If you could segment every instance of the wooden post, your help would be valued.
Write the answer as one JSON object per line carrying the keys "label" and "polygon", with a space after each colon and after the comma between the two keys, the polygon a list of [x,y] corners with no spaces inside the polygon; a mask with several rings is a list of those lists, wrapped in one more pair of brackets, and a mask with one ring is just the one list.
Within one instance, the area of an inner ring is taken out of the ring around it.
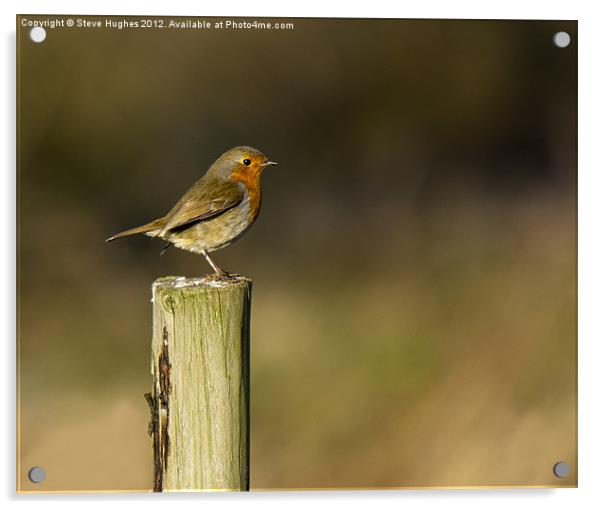
{"label": "wooden post", "polygon": [[227,280],[217,280],[210,278],[161,278],[153,283],[152,392],[145,396],[151,408],[152,418],[149,431],[153,439],[154,471],[154,491],[247,491],[249,486],[249,335],[251,292],[251,281],[240,276]]}

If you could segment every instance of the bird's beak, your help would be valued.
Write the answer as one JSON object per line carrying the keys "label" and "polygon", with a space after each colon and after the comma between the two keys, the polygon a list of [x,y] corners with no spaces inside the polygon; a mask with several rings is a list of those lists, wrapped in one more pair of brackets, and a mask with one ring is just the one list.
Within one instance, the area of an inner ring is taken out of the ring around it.
{"label": "bird's beak", "polygon": [[277,163],[273,161],[269,161],[262,163],[261,166],[264,167],[272,165],[277,165]]}

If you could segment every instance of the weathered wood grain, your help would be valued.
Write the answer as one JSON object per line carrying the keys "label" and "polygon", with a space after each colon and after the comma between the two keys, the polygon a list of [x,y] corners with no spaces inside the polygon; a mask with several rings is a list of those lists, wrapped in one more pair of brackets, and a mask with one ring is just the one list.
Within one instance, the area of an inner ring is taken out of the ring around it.
{"label": "weathered wood grain", "polygon": [[208,278],[181,278],[169,277],[159,279],[153,283],[152,392],[147,397],[153,418],[149,430],[153,439],[153,451],[155,468],[154,491],[191,491],[226,490],[240,491],[249,489],[249,337],[251,290],[251,281],[240,276],[225,281]]}

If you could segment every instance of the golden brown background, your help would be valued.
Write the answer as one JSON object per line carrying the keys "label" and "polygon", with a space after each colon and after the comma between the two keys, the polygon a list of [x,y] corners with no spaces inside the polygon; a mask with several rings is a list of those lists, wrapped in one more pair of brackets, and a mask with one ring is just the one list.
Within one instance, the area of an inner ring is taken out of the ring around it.
{"label": "golden brown background", "polygon": [[[202,258],[174,249],[159,258],[161,243],[142,236],[106,245],[106,236],[162,215],[222,151],[239,144],[255,145],[280,164],[265,174],[263,210],[258,222],[242,241],[216,255],[217,263],[254,279],[251,370],[251,488],[383,487],[576,484],[576,115],[577,23],[552,21],[342,20],[295,19],[290,31],[54,29],[41,45],[29,41],[26,30],[18,28],[18,244],[20,465],[21,490],[150,489],[152,464],[145,393],[150,389],[151,281],[163,275],[198,275],[210,270]],[[33,486],[25,475],[34,464],[47,469],[47,482]],[[560,459],[573,466],[568,479],[555,479],[551,466]],[[551,43],[558,29],[570,32],[572,45],[561,50]]]}

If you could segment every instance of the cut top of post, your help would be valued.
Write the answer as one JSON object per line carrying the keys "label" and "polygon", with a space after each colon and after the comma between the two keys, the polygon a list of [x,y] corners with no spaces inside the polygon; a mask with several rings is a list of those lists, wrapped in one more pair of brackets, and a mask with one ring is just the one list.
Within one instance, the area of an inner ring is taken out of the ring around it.
{"label": "cut top of post", "polygon": [[153,296],[155,287],[159,286],[174,289],[183,288],[198,287],[217,288],[221,289],[232,288],[243,286],[247,286],[252,281],[244,276],[236,275],[226,278],[217,278],[213,276],[195,277],[189,278],[182,276],[168,276],[160,278],[154,281],[153,286]]}

